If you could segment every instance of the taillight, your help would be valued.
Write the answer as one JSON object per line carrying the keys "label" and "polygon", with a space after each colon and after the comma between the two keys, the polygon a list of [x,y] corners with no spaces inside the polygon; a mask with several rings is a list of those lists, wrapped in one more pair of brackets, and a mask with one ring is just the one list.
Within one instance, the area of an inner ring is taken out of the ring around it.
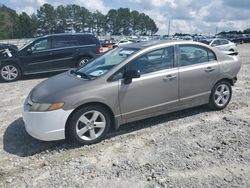
{"label": "taillight", "polygon": [[98,50],[100,55],[101,54],[105,52],[104,51],[102,47],[101,46]]}
{"label": "taillight", "polygon": [[101,54],[105,53],[110,50],[108,47],[101,47],[98,49],[99,53],[100,54]]}

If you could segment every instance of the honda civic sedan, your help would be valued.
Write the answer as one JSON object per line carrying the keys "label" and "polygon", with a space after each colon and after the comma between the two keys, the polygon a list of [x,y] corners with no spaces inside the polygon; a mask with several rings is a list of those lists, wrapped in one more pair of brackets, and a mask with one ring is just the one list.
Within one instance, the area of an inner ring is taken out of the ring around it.
{"label": "honda civic sedan", "polygon": [[152,41],[130,44],[125,46],[119,47],[90,62],[86,65],[79,69],[73,69],[61,74],[48,79],[39,84],[31,91],[24,104],[23,115],[26,130],[32,136],[40,140],[48,141],[57,140],[68,138],[83,145],[93,144],[98,142],[104,138],[111,128],[118,129],[120,125],[139,120],[197,106],[207,104],[214,110],[220,110],[225,108],[229,104],[232,94],[232,87],[237,79],[237,75],[241,66],[238,56],[229,56],[204,44],[187,41]]}

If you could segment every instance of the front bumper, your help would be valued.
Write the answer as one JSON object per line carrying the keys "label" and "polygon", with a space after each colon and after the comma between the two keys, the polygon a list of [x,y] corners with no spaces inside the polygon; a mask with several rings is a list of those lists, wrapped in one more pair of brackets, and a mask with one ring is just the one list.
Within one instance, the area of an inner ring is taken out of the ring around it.
{"label": "front bumper", "polygon": [[45,112],[35,112],[29,111],[30,106],[29,106],[26,98],[23,108],[23,113],[22,113],[26,131],[33,137],[40,140],[47,141],[51,141],[65,139],[65,128],[66,122],[69,116],[73,110],[70,110],[66,111],[61,109],[53,111]]}

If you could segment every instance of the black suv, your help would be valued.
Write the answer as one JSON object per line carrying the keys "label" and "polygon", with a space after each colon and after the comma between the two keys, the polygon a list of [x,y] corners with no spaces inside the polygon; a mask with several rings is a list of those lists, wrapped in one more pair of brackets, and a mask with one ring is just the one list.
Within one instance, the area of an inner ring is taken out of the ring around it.
{"label": "black suv", "polygon": [[49,35],[38,38],[27,44],[16,52],[11,51],[7,49],[1,51],[0,58],[0,78],[4,81],[8,82],[17,80],[23,75],[42,73],[48,72],[61,71],[67,70],[71,68],[80,67],[86,63],[97,55],[101,53],[102,49],[99,41],[94,35],[90,34],[82,34],[57,34]]}

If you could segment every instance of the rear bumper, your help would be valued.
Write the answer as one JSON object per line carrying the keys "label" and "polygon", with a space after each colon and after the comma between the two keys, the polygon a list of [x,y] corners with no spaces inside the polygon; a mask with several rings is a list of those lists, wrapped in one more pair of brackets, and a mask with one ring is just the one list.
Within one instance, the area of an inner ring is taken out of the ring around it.
{"label": "rear bumper", "polygon": [[66,111],[62,109],[48,112],[30,112],[26,100],[23,109],[23,113],[22,113],[26,131],[33,137],[40,140],[47,141],[53,141],[58,140],[65,139],[65,128],[66,122],[69,116],[73,110]]}

